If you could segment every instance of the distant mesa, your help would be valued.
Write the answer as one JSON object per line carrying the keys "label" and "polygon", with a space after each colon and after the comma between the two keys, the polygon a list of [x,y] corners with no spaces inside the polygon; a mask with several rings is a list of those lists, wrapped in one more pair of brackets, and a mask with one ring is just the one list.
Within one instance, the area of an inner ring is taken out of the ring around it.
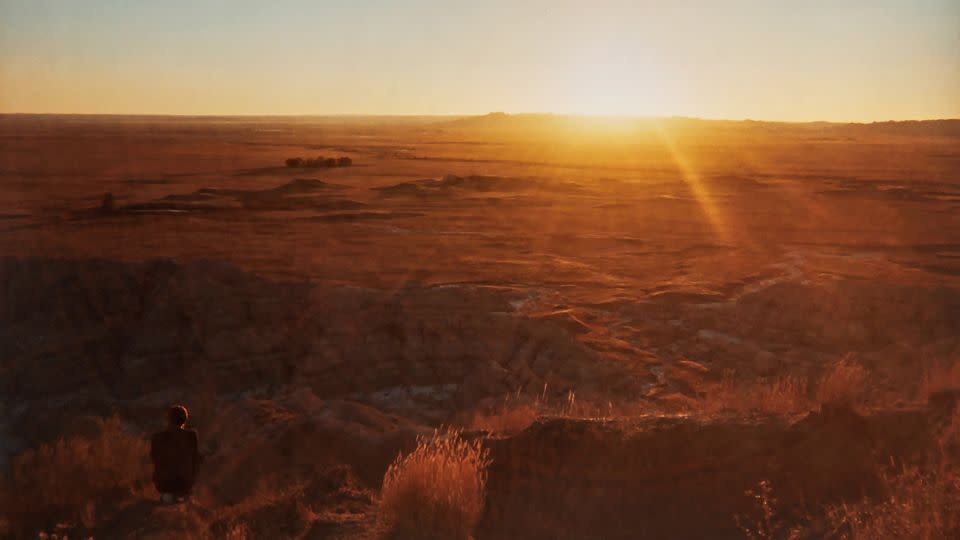
{"label": "distant mesa", "polygon": [[323,155],[316,158],[306,158],[298,157],[286,158],[285,163],[286,167],[291,168],[324,168],[347,167],[352,166],[352,158],[345,156],[325,158]]}
{"label": "distant mesa", "polygon": [[296,178],[287,183],[268,190],[277,193],[295,193],[310,192],[318,190],[335,189],[344,187],[337,185],[328,183],[318,179],[304,178]]}
{"label": "distant mesa", "polygon": [[151,201],[120,205],[112,193],[105,193],[102,197],[99,207],[79,212],[80,216],[89,215],[90,211],[107,216],[125,214],[180,214],[242,209],[253,210],[305,210],[328,211],[358,210],[368,207],[365,203],[344,199],[332,198],[333,194],[347,186],[325,182],[315,178],[295,178],[286,183],[271,188],[256,190],[213,188],[202,188],[190,193],[170,194]]}
{"label": "distant mesa", "polygon": [[463,177],[449,174],[438,180],[427,179],[404,182],[394,185],[372,188],[385,197],[402,196],[428,197],[433,196],[452,196],[459,193],[513,192],[529,191],[552,192],[581,192],[584,188],[576,183],[563,180],[472,175]]}

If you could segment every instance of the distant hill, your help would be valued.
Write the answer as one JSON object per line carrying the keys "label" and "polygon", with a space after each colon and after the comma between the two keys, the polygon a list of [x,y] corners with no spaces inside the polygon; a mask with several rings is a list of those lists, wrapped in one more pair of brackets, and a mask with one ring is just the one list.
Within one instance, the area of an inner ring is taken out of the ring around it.
{"label": "distant hill", "polygon": [[856,127],[881,132],[892,133],[906,135],[923,135],[953,137],[960,137],[960,119],[945,119],[941,120],[901,121],[876,122],[868,124],[845,124],[845,126]]}
{"label": "distant hill", "polygon": [[878,135],[952,137],[960,138],[960,119],[905,121],[891,121],[867,123],[811,122],[784,122],[745,120],[713,120],[683,117],[645,118],[613,117],[600,117],[538,113],[509,114],[501,112],[495,112],[484,115],[439,120],[435,125],[446,129],[500,132],[538,132],[546,134],[597,130],[640,133],[661,130],[667,130],[674,133],[693,132],[716,134],[724,132],[745,134],[752,133],[772,134],[779,132],[785,133],[845,137],[861,135]]}

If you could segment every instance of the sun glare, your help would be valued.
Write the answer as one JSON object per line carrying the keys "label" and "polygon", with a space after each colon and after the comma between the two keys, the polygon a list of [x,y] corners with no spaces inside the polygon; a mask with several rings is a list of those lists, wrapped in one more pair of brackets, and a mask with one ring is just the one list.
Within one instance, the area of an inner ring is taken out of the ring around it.
{"label": "sun glare", "polygon": [[666,114],[658,97],[657,76],[653,68],[640,59],[623,54],[611,54],[609,49],[590,51],[584,51],[577,56],[570,70],[571,76],[567,89],[565,112],[579,114],[601,116],[635,116],[642,115],[657,116]]}

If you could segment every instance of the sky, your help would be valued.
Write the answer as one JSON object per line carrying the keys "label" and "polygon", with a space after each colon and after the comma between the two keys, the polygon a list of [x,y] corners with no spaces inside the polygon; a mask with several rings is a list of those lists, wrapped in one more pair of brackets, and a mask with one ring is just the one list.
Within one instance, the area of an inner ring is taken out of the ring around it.
{"label": "sky", "polygon": [[147,114],[481,114],[493,111],[805,121],[817,120],[858,121],[960,117],[960,0],[692,0],[658,1],[470,0],[259,0],[0,0],[0,112]]}

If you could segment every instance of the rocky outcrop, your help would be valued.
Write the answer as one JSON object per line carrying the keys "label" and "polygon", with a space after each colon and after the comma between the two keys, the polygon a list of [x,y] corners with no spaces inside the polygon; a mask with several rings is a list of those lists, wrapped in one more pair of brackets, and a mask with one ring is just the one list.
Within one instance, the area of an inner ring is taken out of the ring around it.
{"label": "rocky outcrop", "polygon": [[298,168],[302,167],[319,168],[347,167],[352,166],[352,158],[345,156],[324,158],[322,155],[315,158],[307,158],[297,157],[285,159],[285,166],[289,168]]}
{"label": "rocky outcrop", "polygon": [[[597,391],[612,396],[636,396],[648,373],[636,373],[579,342],[562,318],[526,316],[512,308],[512,290],[478,286],[409,287],[390,291],[266,280],[226,263],[206,261],[178,262],[166,260],[132,263],[115,261],[0,258],[0,355],[3,375],[0,391],[17,427],[39,409],[54,415],[66,405],[79,408],[76,414],[104,412],[112,401],[135,401],[148,394],[188,400],[198,395],[227,396],[253,392],[272,393],[294,385],[309,388],[323,399],[343,398],[375,404],[381,408],[440,421],[454,409],[517,391],[539,393],[546,386],[560,396],[575,387],[581,397]],[[51,418],[50,437],[62,426]]]}
{"label": "rocky outcrop", "polygon": [[758,292],[745,295],[736,302],[737,320],[743,323],[738,332],[772,341],[788,341],[775,333],[784,329],[805,328],[806,334],[788,336],[798,345],[820,346],[841,344],[851,351],[888,346],[900,342],[928,343],[955,336],[960,325],[960,293],[956,288],[905,284],[889,284],[882,286],[862,280],[844,279],[815,285],[800,283],[780,283]]}
{"label": "rocky outcrop", "polygon": [[535,190],[539,192],[560,193],[578,192],[584,190],[583,186],[573,182],[560,180],[548,180],[537,178],[517,178],[493,176],[466,176],[446,175],[439,180],[427,179],[405,182],[389,186],[373,188],[379,192],[382,197],[400,197],[404,196],[427,197],[455,197],[472,193],[501,192],[518,192]]}
{"label": "rocky outcrop", "polygon": [[930,446],[937,414],[926,410],[888,412],[864,418],[846,409],[814,413],[791,426],[773,418],[719,421],[707,424],[688,418],[651,418],[611,422],[562,419],[543,419],[515,437],[490,441],[492,464],[489,477],[487,508],[477,537],[487,539],[669,538],[674,539],[743,539],[734,517],[756,515],[751,499],[744,493],[765,479],[773,486],[781,513],[776,518],[792,524],[810,513],[819,516],[824,506],[878,494],[881,471],[892,462],[917,461]]}

